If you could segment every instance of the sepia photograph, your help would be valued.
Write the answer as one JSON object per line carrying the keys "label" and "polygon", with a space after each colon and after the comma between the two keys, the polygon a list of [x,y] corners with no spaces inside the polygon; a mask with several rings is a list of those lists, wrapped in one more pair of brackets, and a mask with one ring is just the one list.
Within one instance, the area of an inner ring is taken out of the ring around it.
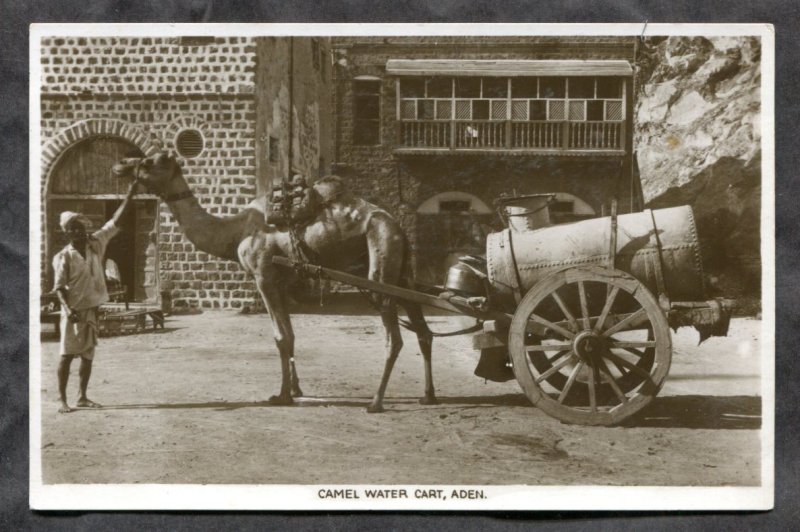
{"label": "sepia photograph", "polygon": [[35,509],[498,510],[760,510],[772,508],[774,483],[774,36],[770,25],[294,24],[36,24],[31,27],[30,278],[31,507]]}

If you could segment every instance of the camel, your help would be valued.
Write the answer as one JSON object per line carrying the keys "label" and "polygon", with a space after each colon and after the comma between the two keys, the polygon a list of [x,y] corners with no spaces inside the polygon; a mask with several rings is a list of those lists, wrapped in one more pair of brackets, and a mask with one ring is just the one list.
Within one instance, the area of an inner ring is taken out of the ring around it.
{"label": "camel", "polygon": [[[238,214],[227,217],[217,217],[206,212],[191,191],[174,156],[166,153],[159,153],[149,157],[123,159],[113,167],[114,175],[136,179],[165,202],[186,235],[196,248],[216,257],[238,262],[254,279],[272,322],[274,339],[280,356],[282,377],[280,392],[269,399],[272,405],[292,405],[295,397],[303,396],[294,360],[295,339],[288,309],[287,286],[297,281],[294,271],[274,265],[272,258],[278,256],[299,260],[310,254],[319,265],[341,269],[350,269],[355,266],[367,270],[369,280],[408,287],[412,284],[408,261],[409,255],[408,242],[399,224],[384,210],[350,194],[341,179],[335,176],[326,176],[312,185],[323,201],[316,218],[305,226],[294,231],[265,223],[266,198],[257,198]],[[371,298],[379,310],[386,335],[386,359],[380,384],[367,410],[371,413],[382,412],[384,395],[394,364],[403,345],[398,320],[397,303],[405,308],[410,324],[417,337],[424,363],[425,385],[421,404],[436,404],[431,365],[433,335],[428,327],[418,304],[373,294]],[[297,251],[300,245],[306,252]]]}

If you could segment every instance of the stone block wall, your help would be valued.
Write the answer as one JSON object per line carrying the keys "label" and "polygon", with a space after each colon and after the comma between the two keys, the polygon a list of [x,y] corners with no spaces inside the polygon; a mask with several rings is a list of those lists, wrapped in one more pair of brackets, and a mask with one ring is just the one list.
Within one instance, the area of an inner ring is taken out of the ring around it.
{"label": "stone block wall", "polygon": [[[42,199],[47,199],[46,181],[60,154],[78,142],[94,135],[113,135],[127,139],[147,154],[162,149],[175,150],[175,136],[184,128],[198,129],[204,138],[204,148],[198,157],[180,161],[186,178],[202,206],[214,215],[225,216],[236,213],[255,197],[255,102],[254,97],[255,41],[248,38],[84,38],[71,37],[42,39],[41,124],[43,152]],[[236,263],[216,259],[196,250],[183,234],[165,204],[161,201],[156,241],[138,244],[157,246],[160,288],[170,290],[175,308],[238,308],[254,299],[255,291],[251,281]],[[147,277],[155,274],[154,264],[142,265]]]}

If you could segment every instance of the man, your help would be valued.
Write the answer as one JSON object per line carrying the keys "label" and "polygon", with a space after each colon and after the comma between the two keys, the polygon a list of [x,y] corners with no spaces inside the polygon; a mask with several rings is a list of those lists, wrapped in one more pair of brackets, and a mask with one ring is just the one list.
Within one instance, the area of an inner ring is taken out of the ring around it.
{"label": "man", "polygon": [[91,235],[87,235],[88,220],[79,213],[67,211],[60,214],[60,224],[70,241],[53,259],[55,276],[54,289],[61,304],[60,339],[60,362],[58,368],[58,379],[61,405],[58,412],[67,413],[72,411],[66,400],[66,391],[72,359],[76,357],[81,357],[78,407],[99,408],[100,405],[90,400],[86,393],[91,373],[98,331],[97,308],[109,299],[105,281],[103,258],[107,244],[119,231],[118,223],[127,211],[137,185],[135,180],[122,203],[109,221],[99,230]]}

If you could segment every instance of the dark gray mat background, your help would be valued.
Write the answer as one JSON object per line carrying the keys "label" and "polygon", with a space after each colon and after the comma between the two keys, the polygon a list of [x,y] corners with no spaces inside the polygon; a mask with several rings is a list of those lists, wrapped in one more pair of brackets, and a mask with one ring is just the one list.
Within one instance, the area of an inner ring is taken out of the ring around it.
{"label": "dark gray mat background", "polygon": [[[171,530],[288,528],[308,530],[420,529],[434,527],[441,530],[488,529],[520,529],[532,523],[544,529],[570,530],[591,527],[602,530],[647,529],[791,529],[798,516],[798,401],[798,342],[794,334],[800,313],[797,306],[800,235],[794,226],[798,216],[798,144],[795,133],[800,105],[797,38],[800,4],[793,1],[738,0],[734,1],[580,1],[542,2],[467,0],[413,1],[344,0],[339,2],[314,0],[225,2],[208,0],[142,1],[69,0],[45,1],[4,0],[0,9],[0,257],[0,362],[0,529],[19,530],[46,528],[81,530],[100,527],[120,530],[166,528]],[[37,22],[526,22],[645,22],[767,22],[776,25],[776,195],[777,299],[776,510],[764,513],[492,513],[466,514],[444,513],[252,513],[236,515],[217,513],[32,513],[28,508],[28,108],[28,24]]]}

